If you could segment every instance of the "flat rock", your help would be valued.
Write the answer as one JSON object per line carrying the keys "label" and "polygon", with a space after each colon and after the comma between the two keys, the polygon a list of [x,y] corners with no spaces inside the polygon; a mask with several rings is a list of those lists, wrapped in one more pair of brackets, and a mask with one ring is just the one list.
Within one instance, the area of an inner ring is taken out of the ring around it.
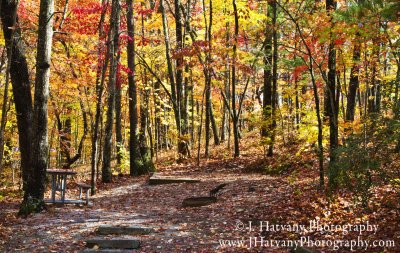
{"label": "flat rock", "polygon": [[170,184],[177,183],[197,183],[201,181],[197,179],[185,178],[167,177],[156,176],[155,178],[154,176],[149,179],[149,184],[152,185]]}
{"label": "flat rock", "polygon": [[99,248],[106,249],[136,249],[140,247],[140,240],[136,239],[91,239],[86,241],[86,246],[90,248],[92,248],[97,245]]}
{"label": "flat rock", "polygon": [[87,249],[83,250],[78,252],[79,253],[132,253],[132,250],[120,249]]}
{"label": "flat rock", "polygon": [[146,235],[151,233],[154,232],[154,228],[147,227],[133,226],[118,226],[106,225],[102,225],[100,226],[99,226],[96,232],[97,234],[102,235],[114,234],[125,235]]}
{"label": "flat rock", "polygon": [[314,251],[310,249],[303,247],[298,247],[296,248],[292,248],[290,252],[293,253],[319,253],[316,251]]}

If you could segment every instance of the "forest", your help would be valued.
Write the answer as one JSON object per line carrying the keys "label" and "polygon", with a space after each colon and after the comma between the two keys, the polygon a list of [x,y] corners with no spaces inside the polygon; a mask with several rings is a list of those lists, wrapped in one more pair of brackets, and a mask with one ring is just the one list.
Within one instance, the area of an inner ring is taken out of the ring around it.
{"label": "forest", "polygon": [[395,0],[41,0],[0,0],[0,69],[0,252],[329,252],[400,252],[400,2]]}

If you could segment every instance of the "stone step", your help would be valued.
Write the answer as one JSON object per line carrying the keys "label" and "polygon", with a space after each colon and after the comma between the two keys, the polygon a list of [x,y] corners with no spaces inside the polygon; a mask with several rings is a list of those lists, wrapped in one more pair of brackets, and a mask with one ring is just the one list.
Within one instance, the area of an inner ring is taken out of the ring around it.
{"label": "stone step", "polygon": [[316,251],[314,251],[308,248],[302,247],[298,246],[300,247],[294,248],[292,248],[290,252],[293,253],[319,253]]}
{"label": "stone step", "polygon": [[201,181],[197,179],[185,178],[166,177],[160,177],[156,176],[158,177],[151,177],[149,180],[149,184],[152,185],[170,184],[177,183],[197,183]]}
{"label": "stone step", "polygon": [[83,250],[78,252],[79,253],[132,253],[132,250],[120,249],[87,249]]}
{"label": "stone step", "polygon": [[119,238],[113,239],[104,239],[96,238],[94,239],[90,239],[86,241],[86,245],[88,248],[92,248],[97,245],[99,248],[104,249],[136,249],[140,247],[140,240],[136,239],[117,239]]}
{"label": "stone step", "polygon": [[116,234],[123,235],[146,235],[154,232],[154,228],[149,227],[131,226],[118,226],[106,225],[103,225],[99,226],[96,232],[97,234],[102,235]]}

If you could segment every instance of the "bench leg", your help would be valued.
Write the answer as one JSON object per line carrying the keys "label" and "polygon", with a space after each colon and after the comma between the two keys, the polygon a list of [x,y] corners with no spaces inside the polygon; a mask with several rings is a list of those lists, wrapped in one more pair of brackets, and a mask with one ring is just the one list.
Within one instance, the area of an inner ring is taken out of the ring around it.
{"label": "bench leg", "polygon": [[83,194],[82,189],[82,187],[80,187],[80,191],[79,198],[81,201],[82,197],[82,192]]}
{"label": "bench leg", "polygon": [[86,192],[86,205],[88,205],[89,201],[89,195],[90,189],[87,189]]}

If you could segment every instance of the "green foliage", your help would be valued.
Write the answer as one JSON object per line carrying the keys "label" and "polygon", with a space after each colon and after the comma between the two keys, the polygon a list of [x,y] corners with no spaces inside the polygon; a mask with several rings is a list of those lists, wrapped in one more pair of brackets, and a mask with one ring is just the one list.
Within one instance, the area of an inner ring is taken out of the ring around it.
{"label": "green foliage", "polygon": [[130,160],[129,162],[130,157],[130,153],[129,150],[127,150],[123,144],[118,143],[117,145],[119,148],[118,156],[119,154],[121,158],[121,163],[117,168],[118,173],[127,174],[129,173],[130,165]]}
{"label": "green foliage", "polygon": [[329,185],[331,189],[345,188],[353,192],[358,199],[360,199],[363,205],[367,206],[371,193],[370,189],[374,186],[383,183],[387,183],[387,179],[390,179],[391,166],[386,167],[385,165],[390,165],[391,157],[393,152],[393,148],[400,137],[399,130],[399,124],[397,120],[381,118],[377,118],[365,123],[363,132],[352,134],[346,141],[345,145],[340,147],[336,151],[336,161],[331,166],[328,174],[329,178]]}
{"label": "green foliage", "polygon": [[[137,170],[137,175],[141,175],[145,174],[149,172],[155,172],[156,168],[151,158],[151,153],[149,148],[143,149],[145,148],[142,148],[141,153],[141,158],[139,158],[134,161],[135,165],[135,167]],[[129,174],[130,170],[130,153],[129,151],[124,145],[118,144],[119,148],[119,154],[121,157],[121,163],[117,169],[118,173],[127,174]]]}

